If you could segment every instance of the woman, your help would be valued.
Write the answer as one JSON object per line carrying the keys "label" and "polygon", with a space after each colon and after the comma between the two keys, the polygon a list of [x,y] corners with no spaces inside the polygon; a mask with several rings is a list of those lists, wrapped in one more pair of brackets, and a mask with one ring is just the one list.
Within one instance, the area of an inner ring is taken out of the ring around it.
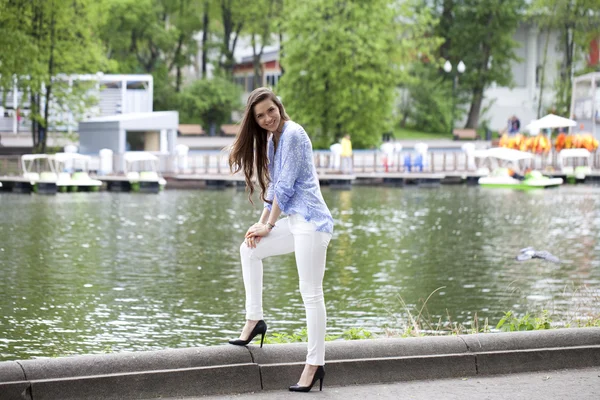
{"label": "woman", "polygon": [[[259,221],[248,229],[240,249],[243,277],[246,295],[246,323],[238,339],[228,341],[236,345],[246,345],[261,333],[261,346],[268,327],[263,319],[262,298],[262,260],[266,257],[294,252],[299,276],[299,285],[306,311],[308,338],[308,351],[305,367],[298,383],[289,387],[290,391],[309,391],[318,379],[322,390],[324,375],[324,365],[326,314],[322,285],[325,267],[327,248],[333,232],[333,219],[321,194],[313,158],[311,141],[303,128],[288,117],[281,102],[269,88],[259,88],[250,93],[239,132],[231,150],[229,164],[233,173],[243,170],[250,200],[254,190],[253,176],[256,176],[260,190],[260,196],[265,205]],[[283,212],[288,218],[277,220]]]}

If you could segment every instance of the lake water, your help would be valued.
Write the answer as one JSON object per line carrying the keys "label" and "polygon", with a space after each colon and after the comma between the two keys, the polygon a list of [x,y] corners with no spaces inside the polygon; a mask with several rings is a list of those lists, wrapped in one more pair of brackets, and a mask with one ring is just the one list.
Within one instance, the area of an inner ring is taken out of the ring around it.
{"label": "lake water", "polygon": [[[244,293],[238,251],[247,227],[257,220],[262,206],[251,207],[244,192],[229,189],[221,191],[167,191],[158,195],[101,192],[59,194],[55,196],[0,194],[0,361],[47,356],[159,349],[222,344],[236,336],[244,321]],[[506,310],[520,314],[547,309],[562,321],[600,311],[600,186],[580,186],[525,192],[450,185],[430,189],[357,186],[348,191],[322,190],[335,218],[335,233],[329,249],[324,287],[328,314],[328,334],[335,335],[355,326],[382,334],[386,329],[401,330],[408,324],[404,303],[415,316],[429,294],[426,310],[429,321],[448,320],[468,324],[475,316],[495,324]],[[305,325],[293,255],[265,260],[264,295],[265,316],[271,332],[293,333]],[[515,261],[519,249],[527,246],[549,251],[562,259],[560,265],[541,260]]]}

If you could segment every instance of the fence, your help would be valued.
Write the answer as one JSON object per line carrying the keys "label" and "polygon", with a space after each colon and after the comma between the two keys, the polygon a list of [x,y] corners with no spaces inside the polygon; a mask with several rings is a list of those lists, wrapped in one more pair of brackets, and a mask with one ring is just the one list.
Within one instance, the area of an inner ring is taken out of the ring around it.
{"label": "fence", "polygon": [[[417,152],[403,151],[391,155],[376,151],[356,151],[353,156],[353,173],[386,173],[417,171],[436,173],[473,171],[480,167],[486,166],[491,169],[497,165],[489,159],[468,159],[467,154],[461,151],[441,151],[431,150],[418,162],[418,156]],[[166,175],[181,174],[189,175],[224,174],[229,174],[228,153],[217,151],[208,151],[200,154],[189,154],[185,156],[165,154],[156,154],[158,158],[157,166],[158,172]],[[519,166],[522,170],[529,168],[545,171],[552,170],[561,170],[557,158],[558,153],[552,152],[545,155],[538,155],[533,159],[519,162]],[[340,168],[339,164],[330,151],[314,151],[314,158],[315,166],[320,173],[340,173]],[[19,156],[0,156],[0,175],[22,175],[22,171]],[[588,165],[594,170],[600,170],[600,151],[595,151],[591,155],[589,160],[575,158],[563,161],[563,165]],[[125,164],[123,154],[114,154],[112,160],[112,171],[116,174],[123,173]],[[93,156],[88,167],[91,172],[98,172],[100,163],[99,156]],[[139,164],[134,170],[145,169],[147,165]]]}

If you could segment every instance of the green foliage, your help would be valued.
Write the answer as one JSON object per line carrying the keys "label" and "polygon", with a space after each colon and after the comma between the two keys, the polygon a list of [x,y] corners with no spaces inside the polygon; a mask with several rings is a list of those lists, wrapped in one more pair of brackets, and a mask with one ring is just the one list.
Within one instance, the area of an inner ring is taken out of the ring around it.
{"label": "green foliage", "polygon": [[351,134],[355,148],[368,147],[379,142],[382,133],[389,131],[392,107],[398,75],[393,63],[396,58],[398,31],[395,21],[397,13],[388,0],[331,2],[324,0],[287,3],[289,12],[284,29],[288,38],[283,45],[284,50],[282,64],[285,72],[279,84],[279,93],[291,117],[305,126],[316,147],[327,147],[346,132]]}
{"label": "green foliage", "polygon": [[513,38],[515,32],[525,8],[525,0],[508,0],[500,2],[493,0],[468,0],[455,3],[453,24],[448,38],[452,44],[448,55],[453,65],[457,65],[459,60],[463,60],[467,68],[461,79],[461,84],[464,88],[485,87],[494,82],[501,86],[510,86],[512,82],[512,75],[511,64],[518,59],[515,51],[519,45]]}
{"label": "green foliage", "polygon": [[[93,94],[96,81],[74,81],[70,83],[68,80],[60,79],[53,79],[53,86],[52,95],[53,101],[51,104],[53,115],[58,117],[49,118],[48,125],[48,131],[55,131],[59,129],[65,131],[71,124],[71,128],[76,129],[76,122],[95,115],[90,114],[90,110],[93,110],[98,103],[99,99]],[[76,133],[68,133],[66,132],[62,135],[73,141],[78,141]],[[73,120],[69,120],[62,117],[70,112],[73,116]]]}
{"label": "green foliage", "polygon": [[166,111],[176,109],[178,108],[178,102],[179,94],[176,90],[175,83],[173,78],[174,77],[168,74],[166,65],[162,64],[156,67],[152,74],[153,76],[153,109],[157,111]]}
{"label": "green foliage", "polygon": [[149,73],[153,75],[154,89],[154,110],[173,110],[177,104],[177,94],[183,86],[182,69],[192,64],[198,51],[198,47],[195,34],[202,29],[202,12],[205,1],[197,0],[180,0],[176,2],[168,0],[103,0],[100,12],[103,18],[100,29],[100,36],[108,54],[112,61],[105,72],[112,73]]}
{"label": "green foliage", "polygon": [[408,124],[416,129],[428,132],[446,132],[448,137],[450,137],[450,128],[453,103],[451,87],[444,85],[437,72],[432,70],[430,66],[426,66],[421,64],[413,65],[413,79],[407,80],[405,87],[409,94],[410,100],[410,105],[406,107],[404,117],[408,122]]}
{"label": "green foliage", "polygon": [[466,0],[462,1],[445,1],[443,7],[438,10],[440,21],[436,33],[446,39],[440,50],[440,56],[451,61],[454,68],[451,75],[438,68],[438,74],[444,77],[449,88],[452,84],[452,77],[460,60],[467,66],[465,72],[459,76],[457,104],[466,104],[469,112],[466,126],[477,129],[483,98],[483,91],[494,82],[502,86],[512,86],[512,62],[519,60],[515,51],[519,44],[513,38],[518,25],[521,21],[525,6],[525,0],[507,0],[499,2],[495,0]]}
{"label": "green foliage", "polygon": [[399,139],[410,139],[427,140],[448,139],[449,137],[448,132],[438,132],[434,133],[418,130],[405,128],[395,127],[393,133],[394,138]]}
{"label": "green foliage", "polygon": [[32,128],[34,151],[45,151],[47,136],[44,132],[51,128],[52,121],[48,121],[49,110],[63,107],[67,104],[75,105],[81,101],[80,91],[68,89],[64,91],[65,75],[81,73],[94,73],[105,64],[105,58],[94,29],[97,24],[95,4],[92,0],[75,0],[68,2],[53,0],[16,1],[0,1],[0,42],[3,46],[3,50],[0,54],[0,71],[3,87],[9,87],[13,76],[18,77],[20,87],[28,93],[31,104],[29,118],[33,121]]}
{"label": "green foliage", "polygon": [[100,35],[106,47],[109,57],[117,62],[109,72],[124,73],[153,73],[159,65],[164,64],[167,72],[171,72],[175,67],[189,65],[191,57],[197,53],[197,43],[193,35],[202,28],[201,11],[202,2],[198,0],[182,0],[175,2],[168,0],[104,0],[101,13],[103,17]]}
{"label": "green foliage", "polygon": [[541,315],[537,317],[531,315],[527,313],[521,317],[518,317],[511,311],[506,312],[495,328],[505,332],[520,331],[551,329],[551,320],[547,310],[543,310]]}
{"label": "green foliage", "polygon": [[351,328],[350,330],[344,331],[340,337],[341,338],[345,340],[356,340],[369,339],[374,337],[373,333],[363,328]]}
{"label": "green foliage", "polygon": [[180,93],[179,97],[180,121],[190,123],[199,123],[206,128],[213,124],[219,125],[230,121],[232,111],[238,110],[242,107],[241,100],[241,95],[239,87],[224,78],[216,77],[210,80],[197,80],[187,87]]}
{"label": "green foliage", "polygon": [[[273,333],[265,336],[264,343],[271,344],[306,342],[308,341],[308,335],[306,327],[305,327],[291,334],[283,333]],[[344,340],[358,340],[374,338],[374,334],[363,328],[352,328],[339,335],[330,335],[326,336],[326,341],[331,341],[343,339]]]}
{"label": "green foliage", "polygon": [[283,333],[273,333],[265,336],[265,343],[270,344],[292,343],[299,342],[308,342],[308,337],[307,328],[302,328],[302,329],[291,334]]}

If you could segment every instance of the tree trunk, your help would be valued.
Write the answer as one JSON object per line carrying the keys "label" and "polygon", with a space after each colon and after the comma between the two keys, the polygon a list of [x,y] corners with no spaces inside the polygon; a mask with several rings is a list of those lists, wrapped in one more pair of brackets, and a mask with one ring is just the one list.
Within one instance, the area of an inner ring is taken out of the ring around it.
{"label": "tree trunk", "polygon": [[33,149],[37,148],[39,140],[38,131],[39,133],[39,128],[38,121],[32,117],[39,112],[39,103],[37,99],[38,96],[31,91],[30,98],[30,105],[31,127],[32,141],[33,145]]}
{"label": "tree trunk", "polygon": [[251,38],[252,49],[253,53],[253,72],[255,77],[254,82],[253,89],[263,86],[263,81],[264,79],[263,74],[263,70],[261,61],[264,50],[264,43],[261,43],[260,48],[258,52],[256,50],[256,43],[255,34],[253,34]]}
{"label": "tree trunk", "polygon": [[467,122],[464,128],[471,129],[477,129],[480,115],[483,98],[483,94],[484,88],[479,86],[473,88],[472,95],[472,100],[469,111]]}
{"label": "tree trunk", "polygon": [[545,68],[547,60],[548,49],[549,43],[550,29],[548,28],[546,33],[546,37],[545,41],[543,58],[542,69],[540,76],[540,91],[539,95],[537,113],[536,118],[540,119],[541,115],[541,111],[542,105],[543,95],[545,80]]}
{"label": "tree trunk", "polygon": [[182,82],[182,68],[181,66],[177,66],[176,71],[176,86],[175,90],[178,94],[181,90]]}
{"label": "tree trunk", "polygon": [[445,40],[440,49],[440,56],[447,60],[450,58],[450,52],[452,47],[452,43],[450,37],[450,29],[453,24],[453,17],[452,12],[454,4],[454,0],[443,0],[443,8],[439,26],[441,35]]}
{"label": "tree trunk", "polygon": [[204,4],[203,21],[203,25],[202,48],[202,59],[201,63],[202,79],[207,79],[207,55],[208,51],[207,46],[207,40],[209,32],[209,2],[210,1],[206,0]]}
{"label": "tree trunk", "polygon": [[40,139],[39,146],[41,154],[46,152],[46,148],[49,125],[49,116],[53,82],[52,80],[54,75],[54,50],[56,45],[55,40],[56,26],[54,0],[52,3],[52,10],[50,26],[50,42],[48,66],[48,79],[49,81],[46,85],[44,104],[44,114]]}
{"label": "tree trunk", "polygon": [[573,66],[574,52],[574,45],[575,27],[568,24],[565,27],[565,58],[563,82],[564,82],[561,93],[557,93],[557,98],[560,99],[559,110],[561,114],[569,113],[570,103],[569,99],[572,89]]}
{"label": "tree trunk", "polygon": [[[472,91],[472,99],[467,120],[465,127],[467,129],[477,129],[479,121],[481,110],[482,103],[484,96],[485,85],[476,85]],[[484,43],[482,62],[481,71],[487,71],[491,50],[490,46]]]}
{"label": "tree trunk", "polygon": [[[33,148],[33,152],[37,152],[39,147],[40,137],[40,127],[38,119],[40,111],[40,101],[39,94],[41,90],[34,92],[32,84],[30,80],[31,89],[30,98],[30,109],[31,129]],[[38,47],[41,47],[42,28],[43,12],[38,4],[33,4],[33,8],[31,28],[32,28],[31,34],[36,40]]]}
{"label": "tree trunk", "polygon": [[169,66],[168,70],[169,74],[174,66],[175,67],[177,76],[176,79],[176,89],[175,87],[176,92],[180,92],[181,86],[181,55],[183,44],[184,37],[181,33],[178,38],[178,42],[172,62]]}
{"label": "tree trunk", "polygon": [[[488,82],[488,76],[487,72],[489,61],[490,61],[491,51],[492,32],[488,31],[487,35],[482,43],[482,51],[483,55],[481,59],[481,64],[479,67],[480,74],[485,75],[484,79],[481,79],[480,83],[473,87],[472,94],[472,98],[468,116],[465,128],[470,129],[477,129],[481,111],[482,102],[484,97],[483,93]],[[492,12],[488,17],[488,22],[485,26],[490,26],[495,16]]]}
{"label": "tree trunk", "polygon": [[233,25],[231,12],[230,5],[228,2],[221,0],[223,31],[222,55],[221,60],[224,56],[225,60],[220,61],[222,67],[228,75],[232,75],[231,74],[233,67],[233,55],[230,49],[230,40],[232,33],[233,29]]}
{"label": "tree trunk", "polygon": [[[227,76],[232,77],[233,69],[235,62],[234,57],[234,53],[238,37],[243,25],[242,22],[236,25],[233,19],[231,7],[231,4],[225,0],[221,0],[221,5],[223,21],[223,30],[222,57],[226,59],[220,62],[220,64]],[[233,35],[233,41],[231,38]]]}
{"label": "tree trunk", "polygon": [[279,33],[279,58],[278,56],[279,61],[279,65],[281,72],[281,76],[283,76],[285,72],[285,68],[284,67],[281,63],[281,60],[284,56],[283,39],[283,33],[280,28]]}

